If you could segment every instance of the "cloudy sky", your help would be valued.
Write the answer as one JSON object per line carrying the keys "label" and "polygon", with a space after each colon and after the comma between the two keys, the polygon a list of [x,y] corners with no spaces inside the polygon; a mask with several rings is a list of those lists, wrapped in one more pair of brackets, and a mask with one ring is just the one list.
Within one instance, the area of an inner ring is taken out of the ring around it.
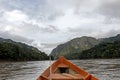
{"label": "cloudy sky", "polygon": [[44,51],[48,54],[50,53],[52,49],[56,47],[58,44],[63,43],[70,40],[71,39],[76,38],[74,37],[88,36],[99,38],[113,36],[120,33],[120,0],[0,0],[0,37],[5,38],[9,38],[15,41],[21,42],[34,46],[38,48],[42,51]]}

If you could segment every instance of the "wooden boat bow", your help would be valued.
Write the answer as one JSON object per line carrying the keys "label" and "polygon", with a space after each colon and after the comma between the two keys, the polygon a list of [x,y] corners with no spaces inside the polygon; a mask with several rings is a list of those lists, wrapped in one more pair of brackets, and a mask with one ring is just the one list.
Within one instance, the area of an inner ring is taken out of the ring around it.
{"label": "wooden boat bow", "polygon": [[59,57],[59,59],[57,60],[49,67],[39,76],[37,80],[100,80],[98,79],[84,70],[78,67],[67,60],[63,57]]}

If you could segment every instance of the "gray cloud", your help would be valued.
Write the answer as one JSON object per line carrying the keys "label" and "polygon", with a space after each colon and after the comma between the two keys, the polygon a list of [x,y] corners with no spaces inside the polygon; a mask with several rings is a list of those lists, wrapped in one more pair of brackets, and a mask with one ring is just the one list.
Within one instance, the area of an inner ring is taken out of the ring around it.
{"label": "gray cloud", "polygon": [[42,29],[39,27],[39,25],[31,23],[32,22],[25,22],[23,23],[21,24],[23,25],[18,25],[21,27],[22,31],[23,31],[29,34],[32,33],[36,34],[37,33]]}
{"label": "gray cloud", "polygon": [[120,5],[120,1],[118,0],[69,0],[21,0],[0,0],[0,37],[13,39],[13,40],[30,44],[48,53],[55,47],[59,44],[63,42],[67,41],[73,38],[78,37],[85,36],[102,37],[112,36],[118,34],[120,30],[119,26],[120,20],[120,9],[119,11]]}
{"label": "gray cloud", "polygon": [[23,23],[23,27],[22,25],[23,29],[23,31],[27,31],[31,33],[37,33],[41,32],[44,33],[42,32],[47,33],[54,33],[60,30],[56,27],[52,25],[42,25],[30,23]]}
{"label": "gray cloud", "polygon": [[120,7],[120,0],[105,0],[107,1],[103,1],[103,2],[98,9],[99,10],[99,14],[100,13],[108,18],[120,18],[120,9],[119,11]]}
{"label": "gray cloud", "polygon": [[0,37],[7,39],[11,39],[18,42],[23,42],[24,43],[31,44],[34,40],[33,39],[29,39],[25,37],[18,35],[12,34],[9,32],[4,32],[0,31]]}
{"label": "gray cloud", "polygon": [[120,34],[120,29],[117,30],[113,29],[107,32],[100,36],[104,38],[106,37],[117,36],[115,35]]}
{"label": "gray cloud", "polygon": [[48,30],[46,31],[51,33],[52,31],[52,33],[57,32],[59,31],[58,27],[52,25],[48,25],[48,27],[44,29],[45,31]]}
{"label": "gray cloud", "polygon": [[[86,27],[86,28],[82,28],[82,27],[77,27],[77,28],[68,28],[68,30],[69,32],[73,32],[73,33],[86,33],[87,34],[87,33],[90,33],[96,30],[94,28],[87,28],[87,26],[83,26]],[[89,27],[89,26],[88,26]],[[86,29],[87,28],[87,29]]]}
{"label": "gray cloud", "polygon": [[57,42],[53,43],[41,43],[42,47],[43,45],[42,50],[47,52],[49,54],[52,50],[54,48],[58,45],[62,43],[61,42],[55,43]]}
{"label": "gray cloud", "polygon": [[60,42],[58,43],[41,43],[41,45],[42,45],[46,48],[54,48],[59,44],[60,44]]}
{"label": "gray cloud", "polygon": [[34,41],[36,42],[34,42],[31,44],[39,49],[39,50],[44,51],[48,54],[52,51],[52,49],[56,47],[56,46],[60,44],[59,42],[57,43],[41,43]]}

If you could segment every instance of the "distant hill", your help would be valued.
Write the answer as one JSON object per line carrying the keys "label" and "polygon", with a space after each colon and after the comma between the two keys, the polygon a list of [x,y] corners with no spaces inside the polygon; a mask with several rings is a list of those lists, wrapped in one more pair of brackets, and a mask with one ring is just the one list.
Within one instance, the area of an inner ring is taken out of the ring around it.
{"label": "distant hill", "polygon": [[52,55],[56,58],[55,59],[59,57],[57,56],[63,56],[69,59],[73,59],[79,56],[75,54],[78,53],[79,53],[83,51],[84,50],[90,49],[91,48],[100,43],[99,42],[97,39],[90,37],[83,36],[83,37],[73,39],[63,44],[58,45],[54,50],[53,48],[53,52],[52,50],[51,55]]}
{"label": "distant hill", "polygon": [[10,39],[6,39],[0,38],[0,60],[18,60],[16,61],[23,60],[21,61],[26,60],[44,60],[48,59],[48,57],[45,53],[40,51],[36,48],[28,45],[20,42],[16,42]]}
{"label": "distant hill", "polygon": [[100,44],[93,47],[93,48],[86,50],[81,53],[78,54],[80,60],[81,59],[84,58],[82,59],[91,58],[120,58],[120,34],[117,35],[112,37],[106,38],[98,39],[100,42]]}
{"label": "distant hill", "polygon": [[[69,59],[76,59],[87,58],[113,58],[120,57],[117,55],[120,55],[118,52],[120,51],[119,46],[120,44],[120,34],[117,35],[117,36],[106,38],[96,39],[92,37],[87,37],[85,36],[78,38],[73,39],[63,44],[58,45],[55,49],[52,50],[51,55],[52,55],[56,58],[55,59],[59,57],[59,56],[63,56]],[[115,54],[109,54],[109,56],[107,57],[106,56],[108,54],[106,51],[113,53]],[[95,56],[96,54],[97,56],[97,57]],[[114,57],[109,57],[112,56]],[[119,44],[118,46],[117,44],[118,44]],[[106,55],[104,56],[102,55]],[[90,55],[92,56],[89,56]],[[99,56],[101,57],[98,57]]]}
{"label": "distant hill", "polygon": [[98,45],[97,45],[94,47],[90,49],[86,50],[79,54],[78,53],[79,59],[89,59],[93,58],[91,59],[96,58],[120,58],[120,41],[114,41],[116,42],[111,42],[101,43]]}
{"label": "distant hill", "polygon": [[120,41],[120,34],[117,35],[112,37],[106,38],[102,38],[98,40],[102,43],[103,42],[107,43],[105,42],[111,42]]}

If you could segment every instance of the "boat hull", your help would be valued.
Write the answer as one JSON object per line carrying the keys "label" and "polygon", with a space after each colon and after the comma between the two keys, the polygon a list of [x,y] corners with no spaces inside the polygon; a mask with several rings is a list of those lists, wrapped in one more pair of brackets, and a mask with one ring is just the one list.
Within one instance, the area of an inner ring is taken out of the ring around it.
{"label": "boat hull", "polygon": [[49,67],[39,76],[37,80],[100,80],[98,79],[84,70],[78,67],[69,61],[64,58],[65,57],[61,57],[56,61]]}

